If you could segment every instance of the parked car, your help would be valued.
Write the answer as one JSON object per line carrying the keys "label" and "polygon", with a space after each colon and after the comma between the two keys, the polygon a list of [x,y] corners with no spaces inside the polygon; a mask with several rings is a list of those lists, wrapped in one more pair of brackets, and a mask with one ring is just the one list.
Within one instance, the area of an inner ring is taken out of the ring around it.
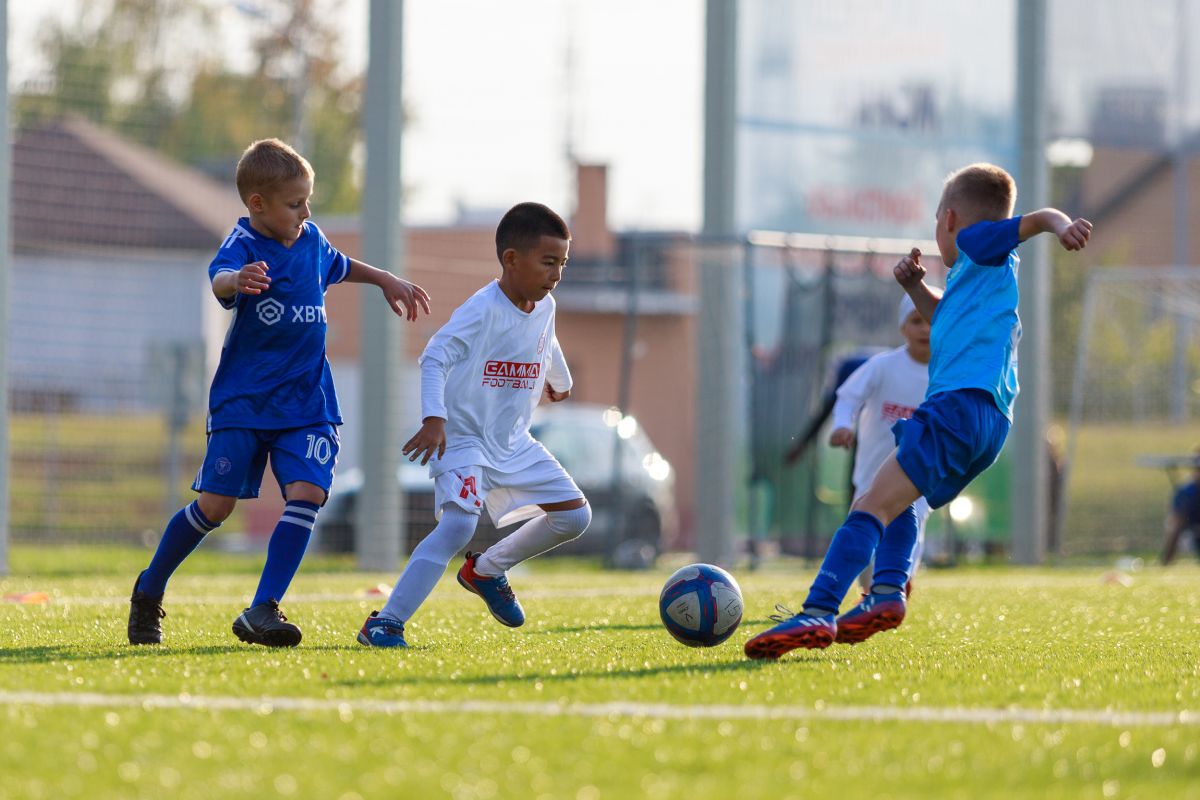
{"label": "parked car", "polygon": [[[593,521],[583,536],[552,551],[557,554],[586,555],[602,554],[621,566],[643,566],[660,552],[664,541],[674,538],[678,523],[674,497],[674,471],[633,417],[599,405],[572,403],[559,406],[541,406],[535,411],[531,432],[560,462],[588,498],[593,510]],[[320,513],[315,533],[317,546],[326,551],[350,551],[354,549],[357,505],[364,477],[360,469],[351,469],[337,475],[325,508]],[[433,513],[433,484],[427,468],[404,460],[398,471],[398,485],[404,493],[406,514],[403,546],[408,553],[436,524]],[[469,549],[482,550],[516,526],[497,531],[484,511]],[[620,490],[614,480],[614,455],[620,450]]]}

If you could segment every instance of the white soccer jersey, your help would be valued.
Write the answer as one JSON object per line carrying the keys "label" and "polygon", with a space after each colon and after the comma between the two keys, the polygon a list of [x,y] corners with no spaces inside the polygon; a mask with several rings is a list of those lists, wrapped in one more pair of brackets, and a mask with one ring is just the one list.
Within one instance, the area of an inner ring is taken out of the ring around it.
{"label": "white soccer jersey", "polygon": [[897,420],[909,418],[924,399],[928,384],[928,365],[915,361],[903,346],[871,357],[848,377],[837,391],[837,399],[832,414],[832,428],[856,429],[857,449],[852,477],[856,494],[861,494],[868,488],[875,473],[896,445],[890,428]]}
{"label": "white soccer jersey", "polygon": [[421,368],[422,418],[439,417],[446,419],[446,450],[443,458],[430,460],[430,473],[433,478],[450,469],[481,465],[512,474],[553,456],[529,434],[531,417],[547,382],[556,392],[571,389],[572,378],[555,334],[555,302],[551,295],[538,302],[529,314],[518,309],[494,281],[478,291],[454,312],[448,322],[430,339],[419,361]]}

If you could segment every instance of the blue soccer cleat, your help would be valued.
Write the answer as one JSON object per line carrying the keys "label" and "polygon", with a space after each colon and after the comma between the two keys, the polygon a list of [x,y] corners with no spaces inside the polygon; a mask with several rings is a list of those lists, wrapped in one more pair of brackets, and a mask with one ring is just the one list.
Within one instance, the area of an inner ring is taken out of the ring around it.
{"label": "blue soccer cleat", "polygon": [[463,587],[481,597],[494,617],[503,624],[509,627],[520,627],[525,621],[525,616],[522,608],[504,574],[495,577],[478,575],[475,571],[476,561],[481,554],[467,552],[465,562],[458,572],[457,580]]}
{"label": "blue soccer cleat", "polygon": [[775,659],[797,648],[822,649],[833,643],[837,635],[837,622],[833,613],[825,615],[794,614],[787,608],[777,604],[778,613],[769,617],[780,624],[759,634],[747,641],[744,647],[745,654],[751,659]]}
{"label": "blue soccer cleat", "polygon": [[868,594],[858,604],[836,619],[836,642],[841,643],[854,644],[864,641],[874,634],[898,627],[902,622],[906,613],[906,598],[904,590],[888,594]]}
{"label": "blue soccer cleat", "polygon": [[372,611],[357,635],[357,641],[361,644],[369,647],[390,648],[403,648],[408,646],[404,636],[404,624],[399,621],[379,616],[379,611]]}

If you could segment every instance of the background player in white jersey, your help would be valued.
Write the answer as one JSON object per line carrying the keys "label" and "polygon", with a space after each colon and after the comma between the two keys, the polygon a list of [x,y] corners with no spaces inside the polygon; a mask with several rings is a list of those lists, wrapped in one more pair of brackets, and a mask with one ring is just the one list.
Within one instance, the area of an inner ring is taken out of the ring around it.
{"label": "background player in white jersey", "polygon": [[361,644],[379,647],[405,647],[404,627],[442,576],[451,559],[469,543],[484,505],[498,528],[526,518],[530,520],[481,554],[468,553],[458,576],[459,584],[481,597],[494,617],[507,626],[520,627],[526,617],[505,576],[508,568],[581,535],[591,521],[591,511],[584,495],[559,463],[529,432],[532,413],[543,393],[554,403],[569,397],[572,378],[555,333],[555,303],[550,294],[563,276],[571,233],[560,216],[544,205],[524,202],[506,212],[496,231],[496,250],[502,269],[501,277],[474,293],[430,340],[420,359],[423,427],[404,445],[403,452],[429,466],[435,485],[436,527],[414,550],[385,607],[367,618],[357,637]]}
{"label": "background player in white jersey", "polygon": [[[831,445],[855,450],[852,478],[854,500],[866,490],[878,469],[895,448],[892,426],[900,419],[908,419],[924,399],[928,384],[928,365],[930,358],[930,324],[917,310],[911,298],[905,293],[899,305],[899,327],[906,345],[873,356],[856,369],[837,389],[832,415]],[[895,522],[905,525],[917,524],[916,542],[911,555],[910,575],[915,574],[923,547],[925,523],[931,510],[923,496],[913,504],[913,515],[904,515]],[[870,592],[873,581],[873,563],[859,576],[864,592]]]}
{"label": "background player in white jersey", "polygon": [[161,643],[162,600],[169,577],[204,538],[231,514],[239,498],[257,498],[268,458],[287,504],[270,538],[265,566],[253,602],[233,623],[233,632],[243,641],[271,646],[294,646],[302,640],[299,627],[288,622],[277,606],[302,561],[319,508],[326,501],[338,453],[337,427],[342,421],[325,349],[327,327],[323,295],[330,285],[345,281],[377,285],[396,314],[415,320],[419,306],[429,312],[428,295],[419,287],[336,251],[308,216],[315,174],[307,161],[284,142],[270,138],[251,143],[237,164],[236,185],[249,214],[238,221],[208,268],[213,292],[223,307],[234,312],[210,391],[207,453],[193,486],[200,496],[170,519],[148,568],[138,576],[131,599],[127,638],[133,644]]}

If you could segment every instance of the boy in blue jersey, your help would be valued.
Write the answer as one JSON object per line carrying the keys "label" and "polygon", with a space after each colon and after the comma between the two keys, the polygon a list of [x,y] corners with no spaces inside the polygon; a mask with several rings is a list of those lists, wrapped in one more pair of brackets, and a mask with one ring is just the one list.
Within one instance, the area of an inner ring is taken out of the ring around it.
{"label": "boy in blue jersey", "polygon": [[287,504],[269,541],[265,567],[251,605],[234,622],[233,631],[242,641],[270,646],[295,646],[301,641],[301,629],[286,620],[278,605],[300,565],[318,512],[327,498],[339,449],[338,427],[342,420],[325,351],[327,323],[323,296],[329,286],[344,281],[377,285],[396,314],[415,321],[419,307],[429,313],[429,297],[422,288],[338,252],[309,218],[314,174],[309,162],[277,138],[253,142],[237,162],[236,185],[249,214],[238,221],[208,268],[213,292],[223,307],[234,312],[210,391],[207,453],[192,488],[200,496],[169,520],[152,560],[134,583],[128,626],[130,644],[161,643],[162,601],[168,579],[200,542],[232,513],[238,499],[257,497],[268,458]]}
{"label": "boy in blue jersey", "polygon": [[[897,263],[893,274],[931,325],[927,397],[910,419],[898,421],[892,428],[898,446],[879,469],[866,492],[854,501],[849,515],[833,539],[800,614],[775,618],[779,624],[747,641],[744,649],[748,658],[776,658],[796,648],[825,648],[835,641],[857,644],[877,632],[897,627],[906,615],[905,592],[917,530],[914,502],[923,495],[934,509],[949,502],[997,458],[1011,425],[1013,401],[1017,393],[1016,360],[1021,327],[1017,313],[1017,244],[1041,232],[1053,233],[1067,250],[1081,250],[1090,238],[1091,223],[1050,208],[1012,217],[1017,188],[1005,170],[991,164],[972,164],[948,177],[936,214],[936,239],[943,263],[951,265],[944,292],[926,285],[918,249]],[[872,593],[839,618],[836,613],[855,577],[875,556]]]}
{"label": "boy in blue jersey", "polygon": [[1174,493],[1170,509],[1164,524],[1165,538],[1161,561],[1164,566],[1170,564],[1175,558],[1180,540],[1185,532],[1191,533],[1196,553],[1200,556],[1200,451],[1195,458],[1193,473],[1190,480],[1180,486]]}

